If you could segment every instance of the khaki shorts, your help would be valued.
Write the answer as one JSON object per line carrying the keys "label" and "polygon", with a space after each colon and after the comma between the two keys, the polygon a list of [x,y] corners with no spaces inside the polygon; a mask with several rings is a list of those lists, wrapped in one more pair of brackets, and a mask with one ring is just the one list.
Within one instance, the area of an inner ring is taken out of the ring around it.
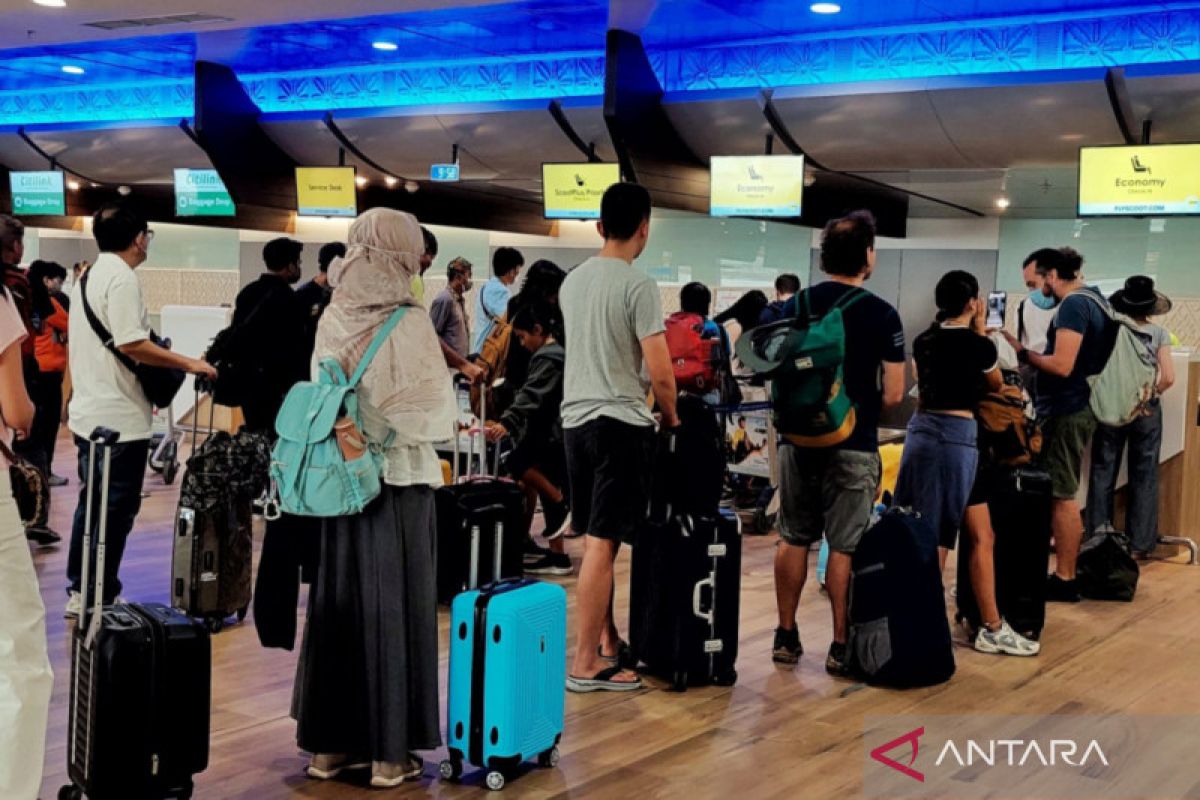
{"label": "khaki shorts", "polygon": [[1095,432],[1098,422],[1089,406],[1082,410],[1069,415],[1047,418],[1042,422],[1043,438],[1042,450],[1039,456],[1039,464],[1050,476],[1053,497],[1057,499],[1073,499],[1079,490],[1083,453]]}
{"label": "khaki shorts", "polygon": [[881,462],[878,452],[829,449],[809,449],[787,444],[780,447],[780,503],[779,528],[782,540],[794,546],[807,547],[826,537],[832,551],[852,554],[869,524],[881,476]]}

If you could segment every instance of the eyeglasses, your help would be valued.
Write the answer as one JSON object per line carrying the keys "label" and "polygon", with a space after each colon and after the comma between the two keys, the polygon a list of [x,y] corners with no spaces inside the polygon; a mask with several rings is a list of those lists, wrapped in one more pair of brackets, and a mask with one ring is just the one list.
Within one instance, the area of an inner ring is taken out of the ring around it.
{"label": "eyeglasses", "polygon": [[155,237],[155,231],[152,229],[145,229],[144,233],[148,242],[152,241]]}

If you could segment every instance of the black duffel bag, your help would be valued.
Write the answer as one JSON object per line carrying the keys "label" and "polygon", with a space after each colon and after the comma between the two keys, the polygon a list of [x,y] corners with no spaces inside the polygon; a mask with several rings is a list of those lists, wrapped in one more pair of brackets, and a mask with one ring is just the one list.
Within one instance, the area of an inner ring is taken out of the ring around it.
{"label": "black duffel bag", "polygon": [[1079,593],[1088,599],[1130,602],[1134,599],[1140,574],[1139,566],[1130,553],[1126,537],[1115,530],[1098,534],[1082,544],[1077,561],[1076,580]]}

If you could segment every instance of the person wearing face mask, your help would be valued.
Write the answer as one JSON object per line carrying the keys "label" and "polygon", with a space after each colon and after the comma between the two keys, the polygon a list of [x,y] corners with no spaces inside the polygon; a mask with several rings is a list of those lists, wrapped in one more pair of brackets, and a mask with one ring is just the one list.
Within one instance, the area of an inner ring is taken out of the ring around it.
{"label": "person wearing face mask", "polygon": [[[1045,264],[1052,263],[1057,256],[1057,251],[1045,247],[1030,254],[1023,263],[1023,280],[1030,294],[1019,304],[1017,311],[1018,329],[1018,339],[1026,349],[1039,353],[1045,352],[1049,329],[1057,309],[1058,299],[1045,291]],[[1020,372],[1023,383],[1031,398],[1036,398],[1036,386],[1037,370],[1028,365],[1022,365]]]}
{"label": "person wearing face mask", "polygon": [[[86,501],[90,479],[87,468],[90,446],[87,437],[101,425],[120,433],[119,443],[112,449],[107,502],[107,552],[105,564],[105,603],[111,603],[121,590],[118,574],[125,544],[140,507],[151,433],[152,406],[132,371],[107,345],[128,359],[150,366],[179,369],[214,380],[217,371],[206,362],[171,351],[154,342],[136,269],[146,262],[154,235],[145,218],[127,205],[107,204],[95,213],[92,230],[101,255],[72,289],[70,316],[68,366],[75,383],[69,410],[69,427],[75,438],[81,483],[79,499],[74,518],[67,571],[69,599],[65,615],[76,618],[83,604],[80,596]],[[98,325],[108,334],[108,343],[98,334]]]}
{"label": "person wearing face mask", "polygon": [[472,264],[465,258],[457,257],[447,265],[447,287],[434,298],[430,307],[429,314],[435,330],[442,343],[449,364],[452,356],[466,360],[469,348],[469,334],[464,295],[472,290]]}

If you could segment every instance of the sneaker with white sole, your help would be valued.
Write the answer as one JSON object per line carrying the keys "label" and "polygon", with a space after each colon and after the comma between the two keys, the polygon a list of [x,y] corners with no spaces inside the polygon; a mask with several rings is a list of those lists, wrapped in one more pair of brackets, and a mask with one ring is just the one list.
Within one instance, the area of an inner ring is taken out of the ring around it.
{"label": "sneaker with white sole", "polygon": [[973,645],[976,651],[987,654],[1000,654],[1025,657],[1037,655],[1040,651],[1040,643],[1026,638],[1012,629],[1007,622],[1002,620],[1000,628],[995,631],[990,631],[985,625],[981,627],[975,637]]}

